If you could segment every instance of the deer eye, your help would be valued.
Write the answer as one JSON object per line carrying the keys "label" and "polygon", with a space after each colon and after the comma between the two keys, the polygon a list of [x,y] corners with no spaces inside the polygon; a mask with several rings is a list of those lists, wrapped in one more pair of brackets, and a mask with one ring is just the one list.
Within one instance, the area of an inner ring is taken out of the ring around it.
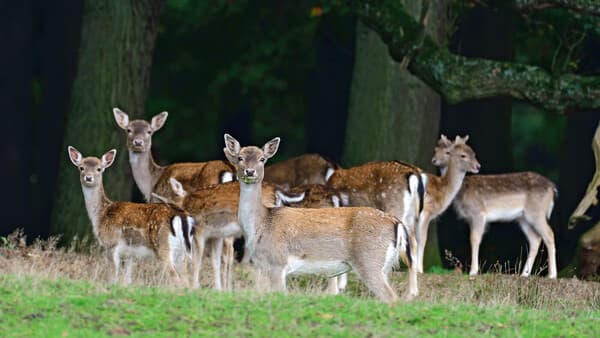
{"label": "deer eye", "polygon": [[447,150],[446,155],[450,155],[450,152],[448,151]]}
{"label": "deer eye", "polygon": [[132,133],[132,130],[128,128],[127,131],[128,133]]}
{"label": "deer eye", "polygon": [[240,162],[244,161],[243,160],[243,159],[240,155],[238,158],[239,163]]}
{"label": "deer eye", "polygon": [[263,157],[261,157],[260,160],[260,162],[264,162],[267,160]]}
{"label": "deer eye", "polygon": [[148,130],[147,133],[149,135],[153,132],[150,130]]}
{"label": "deer eye", "polygon": [[99,167],[98,169],[97,167],[97,172],[101,172],[102,169]]}
{"label": "deer eye", "polygon": [[82,173],[84,170],[83,166],[80,166],[79,168]]}
{"label": "deer eye", "polygon": [[461,154],[461,158],[466,158],[466,155],[465,154]]}

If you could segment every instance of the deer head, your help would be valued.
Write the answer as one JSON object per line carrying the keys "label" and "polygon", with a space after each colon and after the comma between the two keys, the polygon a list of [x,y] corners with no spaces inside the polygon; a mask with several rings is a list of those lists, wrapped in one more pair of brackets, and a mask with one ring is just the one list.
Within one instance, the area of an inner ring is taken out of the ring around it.
{"label": "deer head", "polygon": [[276,154],[281,139],[277,137],[269,141],[261,148],[254,146],[241,147],[238,141],[229,134],[224,134],[225,144],[224,152],[230,163],[236,167],[238,179],[246,184],[253,184],[262,182],[264,175],[264,167],[268,159]]}
{"label": "deer head", "polygon": [[103,155],[101,159],[94,157],[86,157],[84,158],[80,152],[72,146],[68,146],[68,154],[71,161],[80,171],[80,179],[82,186],[91,188],[102,185],[102,175],[105,169],[112,165],[116,156],[116,150],[114,149],[110,150]]}
{"label": "deer head", "polygon": [[163,112],[153,117],[150,122],[143,120],[136,120],[130,121],[129,116],[118,108],[114,108],[113,113],[116,121],[120,128],[121,128],[127,132],[127,147],[132,152],[140,153],[149,152],[151,148],[153,133],[161,128],[165,123],[168,116],[168,112]]}

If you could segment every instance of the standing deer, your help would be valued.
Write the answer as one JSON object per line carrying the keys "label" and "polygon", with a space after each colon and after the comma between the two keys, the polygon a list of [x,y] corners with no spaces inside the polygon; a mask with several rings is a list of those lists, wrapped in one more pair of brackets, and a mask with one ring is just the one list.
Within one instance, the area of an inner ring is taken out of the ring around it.
{"label": "standing deer", "polygon": [[106,249],[112,251],[112,257],[115,268],[114,282],[118,282],[122,258],[126,258],[126,284],[131,283],[131,274],[133,258],[157,257],[174,276],[180,281],[186,257],[192,259],[192,242],[194,234],[194,220],[183,210],[172,205],[164,204],[146,204],[111,201],[104,192],[102,176],[105,169],[111,166],[116,156],[116,149],[111,150],[104,154],[101,159],[94,157],[85,157],[73,147],[69,146],[68,153],[70,160],[80,170],[80,179],[86,207],[93,229],[93,233],[101,245]]}
{"label": "standing deer", "polygon": [[[370,207],[378,209],[397,217],[407,226],[413,235],[417,235],[417,222],[420,211],[423,207],[423,201],[425,187],[424,183],[425,175],[418,167],[398,161],[376,161],[346,169],[337,169],[328,181],[327,186],[340,193],[344,201],[344,206],[365,207]],[[418,250],[414,246],[412,250]]]}
{"label": "standing deer", "polygon": [[476,158],[474,151],[466,143],[468,136],[463,139],[457,136],[455,146],[449,149],[446,161],[447,169],[445,175],[441,176],[426,174],[426,178],[427,186],[424,199],[424,206],[419,215],[417,234],[418,250],[417,268],[418,272],[423,273],[423,268],[424,252],[427,239],[429,223],[446,210],[459,191],[467,172],[478,173],[480,165]]}
{"label": "standing deer", "polygon": [[217,160],[205,162],[171,164],[167,166],[160,166],[156,164],[151,153],[152,135],[164,125],[168,116],[168,112],[163,112],[153,117],[150,122],[143,120],[136,120],[130,121],[129,116],[118,108],[114,108],[113,113],[118,126],[127,132],[127,145],[129,152],[129,159],[135,182],[147,201],[151,201],[153,192],[166,198],[172,198],[172,192],[168,180],[172,177],[181,182],[186,189],[194,190],[201,187],[227,182],[233,180],[234,168],[225,161]]}
{"label": "standing deer", "polygon": [[[453,206],[459,216],[467,221],[470,227],[471,257],[470,275],[477,275],[479,267],[479,247],[488,222],[507,221],[516,221],[527,238],[529,245],[528,256],[522,273],[525,277],[530,275],[542,239],[548,251],[549,278],[556,278],[557,274],[556,261],[556,252],[553,231],[547,222],[552,212],[557,192],[555,185],[548,179],[536,173],[530,172],[521,172],[496,175],[472,175],[465,178],[461,189],[454,200]],[[467,140],[460,138],[451,143],[443,134],[436,148],[432,162],[441,169],[442,175],[448,175],[448,166],[453,148]]]}
{"label": "standing deer", "polygon": [[[309,184],[300,186],[290,189],[287,193],[279,189],[275,189],[275,194],[284,206],[299,208],[329,208],[347,205],[346,196],[322,184]],[[344,291],[347,285],[347,274],[344,273],[336,277],[328,278],[327,292],[334,295]],[[290,194],[298,197],[295,199],[290,198]]]}
{"label": "standing deer", "polygon": [[[130,121],[129,116],[118,108],[114,108],[113,112],[115,120],[119,127],[127,132],[127,147],[129,151],[129,160],[135,182],[147,202],[154,202],[159,201],[153,197],[152,192],[167,199],[173,199],[174,197],[168,180],[172,177],[176,179],[187,189],[192,191],[200,187],[226,182],[233,180],[234,168],[226,162],[220,160],[192,163],[178,163],[165,166],[160,166],[155,163],[151,150],[153,133],[163,127],[168,116],[168,112],[163,112],[153,117],[150,122],[143,120],[134,120]],[[210,251],[213,256],[220,255],[221,252],[233,252],[233,244],[230,240],[225,242],[225,248],[223,248],[223,241],[210,241]]]}
{"label": "standing deer", "polygon": [[[174,178],[170,178],[169,182],[175,196],[173,201],[157,195],[156,197],[168,203],[172,203],[186,210],[193,216],[196,223],[195,240],[198,248],[194,262],[193,277],[194,287],[198,286],[203,253],[207,240],[212,240],[217,242],[228,241],[233,242],[233,238],[242,236],[242,231],[238,222],[238,208],[240,193],[240,185],[236,182],[230,182],[201,188],[191,192],[186,191],[182,184]],[[216,254],[211,253],[211,258],[215,280],[215,288],[219,290],[222,288],[222,280],[226,289],[231,289],[232,279],[232,268],[234,257],[234,251],[222,253],[224,264],[221,277],[221,255],[218,251]],[[262,204],[269,206],[280,206],[283,202],[288,203],[298,202],[304,195],[290,196],[283,192],[279,192],[276,197],[274,186],[266,183],[262,198]],[[244,255],[244,262],[248,261],[248,256]],[[226,244],[225,248],[230,247]]]}
{"label": "standing deer", "polygon": [[277,151],[280,139],[276,138],[266,143],[263,148],[252,146],[241,147],[238,141],[225,133],[225,155],[236,168],[240,186],[240,200],[238,212],[238,219],[246,240],[246,247],[252,260],[260,270],[266,272],[273,290],[286,291],[286,275],[291,274],[324,274],[331,277],[353,269],[370,290],[383,302],[396,302],[398,297],[387,281],[387,275],[400,256],[409,268],[409,298],[418,295],[417,276],[412,263],[414,258],[410,253],[410,245],[416,245],[416,240],[410,235],[407,227],[395,217],[371,208],[347,208],[301,209],[282,207],[273,208],[262,205],[262,183],[264,176],[264,165]]}
{"label": "standing deer", "polygon": [[312,184],[325,184],[330,177],[338,167],[334,162],[318,154],[305,154],[265,167],[265,181],[275,184],[287,190],[301,185]]}

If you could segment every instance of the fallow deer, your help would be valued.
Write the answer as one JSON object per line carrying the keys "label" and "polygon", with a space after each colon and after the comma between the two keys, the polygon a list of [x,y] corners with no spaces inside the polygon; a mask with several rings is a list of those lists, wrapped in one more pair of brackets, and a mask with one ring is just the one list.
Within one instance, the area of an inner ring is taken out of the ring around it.
{"label": "fallow deer", "polygon": [[252,260],[260,271],[266,272],[273,290],[286,291],[286,275],[291,274],[325,274],[331,277],[353,269],[371,291],[383,302],[396,302],[398,297],[387,281],[387,275],[400,256],[409,268],[409,298],[418,295],[417,276],[412,263],[414,259],[409,246],[417,244],[415,238],[409,234],[409,229],[397,218],[372,208],[344,208],[302,209],[283,207],[272,208],[262,205],[262,183],[264,176],[264,165],[277,151],[280,139],[276,138],[266,143],[263,148],[252,146],[241,147],[238,141],[225,133],[225,155],[236,168],[240,186],[240,200],[238,212],[238,219],[246,240],[246,247]]}
{"label": "fallow deer", "polygon": [[324,184],[338,167],[334,162],[318,154],[305,154],[283,161],[265,167],[265,181],[282,187],[287,190],[301,185],[312,184]]}
{"label": "fallow deer", "polygon": [[408,227],[413,235],[417,235],[417,222],[420,211],[423,207],[423,202],[425,186],[424,181],[425,175],[420,168],[400,161],[376,161],[346,169],[339,168],[332,175],[326,184],[342,195],[346,206],[363,207],[370,207],[378,209],[397,217]]}
{"label": "fallow deer", "polygon": [[172,177],[178,180],[186,189],[191,190],[210,185],[226,182],[233,180],[234,168],[225,161],[219,160],[191,163],[178,163],[160,167],[154,160],[151,151],[153,134],[164,125],[168,116],[168,112],[163,112],[153,117],[150,122],[143,120],[134,120],[130,121],[129,116],[118,108],[114,108],[113,112],[115,120],[119,127],[127,132],[127,145],[129,152],[129,159],[135,182],[147,201],[151,201],[153,192],[166,198],[173,198],[171,189],[168,180]]}
{"label": "fallow deer", "polygon": [[[187,191],[175,178],[170,178],[169,182],[175,198],[171,200],[155,194],[157,198],[165,202],[174,204],[189,212],[194,218],[196,223],[195,240],[198,248],[194,263],[193,278],[194,286],[198,286],[203,252],[208,239],[218,243],[225,241],[231,241],[231,246],[234,238],[243,236],[238,221],[238,208],[240,193],[240,185],[235,182],[231,182],[200,188],[191,192]],[[222,252],[212,250],[211,257],[215,280],[215,288],[220,290],[223,282],[226,289],[231,289],[232,279],[232,268],[234,257],[234,251]],[[265,182],[262,198],[262,204],[269,206],[279,206],[283,203],[297,203],[303,198],[303,194],[291,196],[283,191],[279,191],[275,195],[275,187]],[[221,256],[224,263],[221,277]],[[243,261],[247,263],[249,257],[245,254]],[[230,247],[230,245],[225,245],[224,249]],[[217,248],[221,247],[217,244]]]}
{"label": "fallow deer", "polygon": [[165,266],[180,282],[185,260],[192,258],[192,244],[194,233],[194,219],[179,207],[166,204],[147,204],[111,201],[105,194],[103,186],[103,174],[106,168],[111,167],[116,155],[116,150],[110,150],[99,159],[95,157],[83,157],[81,153],[73,147],[68,146],[68,154],[70,159],[80,172],[80,179],[86,207],[93,228],[93,232],[102,247],[112,252],[112,257],[115,268],[114,282],[118,282],[122,259],[126,257],[126,283],[130,284],[133,258],[157,257]]}
{"label": "fallow deer", "polygon": [[464,139],[457,136],[455,146],[449,150],[447,157],[447,170],[446,175],[440,176],[426,174],[426,188],[423,208],[419,215],[417,234],[418,250],[417,269],[421,274],[423,271],[423,266],[424,252],[427,239],[429,223],[445,211],[448,207],[459,191],[467,172],[478,173],[480,165],[476,158],[474,151],[466,143],[468,136]]}
{"label": "fallow deer", "polygon": [[[293,188],[286,192],[279,189],[275,189],[275,194],[284,206],[299,208],[328,208],[344,206],[347,202],[344,195],[335,191],[331,188],[321,184],[308,184]],[[336,277],[329,278],[326,291],[331,294],[337,294],[344,291],[347,285],[347,274],[344,273]],[[290,197],[296,197],[294,200]]]}
{"label": "fallow deer", "polygon": [[[522,273],[525,277],[530,275],[541,241],[543,241],[548,251],[548,278],[557,278],[556,257],[556,252],[553,232],[548,222],[552,212],[557,192],[555,185],[548,179],[536,173],[530,172],[520,172],[497,175],[471,175],[466,177],[460,190],[453,202],[453,206],[459,216],[467,221],[470,227],[471,257],[470,275],[477,275],[479,268],[479,247],[488,222],[509,221],[516,221],[527,238],[529,245],[528,256]],[[456,147],[456,142],[451,142],[443,135],[436,148],[432,162],[441,169],[443,175],[447,175],[449,159],[452,148]],[[458,143],[465,140],[459,139]]]}

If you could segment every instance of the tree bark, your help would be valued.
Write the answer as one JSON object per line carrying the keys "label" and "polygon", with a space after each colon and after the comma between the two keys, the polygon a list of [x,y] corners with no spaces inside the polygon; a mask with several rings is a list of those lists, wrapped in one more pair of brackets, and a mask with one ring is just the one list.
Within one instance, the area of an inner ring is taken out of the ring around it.
{"label": "tree bark", "polygon": [[533,9],[537,10],[549,8],[563,8],[584,14],[596,16],[600,16],[600,3],[596,0],[515,0],[516,7],[522,9]]}
{"label": "tree bark", "polygon": [[82,29],[77,71],[71,97],[71,106],[65,121],[65,137],[59,161],[58,187],[53,209],[52,233],[63,234],[63,241],[70,241],[74,235],[91,235],[91,228],[83,200],[78,172],[67,159],[66,146],[72,145],[79,149],[86,156],[99,156],[111,148],[117,148],[120,155],[115,163],[104,175],[104,183],[108,195],[115,200],[127,200],[131,193],[131,178],[124,139],[121,131],[115,125],[111,111],[114,106],[123,107],[133,118],[142,116],[149,83],[151,62],[158,25],[159,15],[163,5],[163,0],[142,0],[110,1],[84,0]]}
{"label": "tree bark", "polygon": [[[356,56],[352,82],[349,112],[342,162],[343,166],[351,166],[374,160],[390,160],[397,159],[413,163],[433,173],[430,160],[438,135],[441,101],[439,96],[423,82],[409,73],[390,57],[384,44],[376,33],[359,21],[356,34]],[[441,42],[446,37],[446,3],[437,1],[429,9],[429,24],[426,30]],[[424,262],[428,266],[441,264],[437,240],[437,228],[433,222],[430,227]],[[422,1],[414,0],[404,2],[416,18],[421,12]]]}
{"label": "tree bark", "polygon": [[567,111],[588,110],[600,107],[600,76],[583,76],[572,74],[553,75],[539,67],[523,64],[462,57],[451,53],[445,47],[440,47],[428,34],[423,32],[421,25],[408,13],[400,1],[392,0],[353,0],[351,6],[360,19],[380,36],[388,47],[389,53],[394,60],[401,62],[408,57],[410,61],[408,68],[411,73],[426,83],[451,104],[476,99],[501,96],[508,96],[522,100],[549,111],[561,113]]}

